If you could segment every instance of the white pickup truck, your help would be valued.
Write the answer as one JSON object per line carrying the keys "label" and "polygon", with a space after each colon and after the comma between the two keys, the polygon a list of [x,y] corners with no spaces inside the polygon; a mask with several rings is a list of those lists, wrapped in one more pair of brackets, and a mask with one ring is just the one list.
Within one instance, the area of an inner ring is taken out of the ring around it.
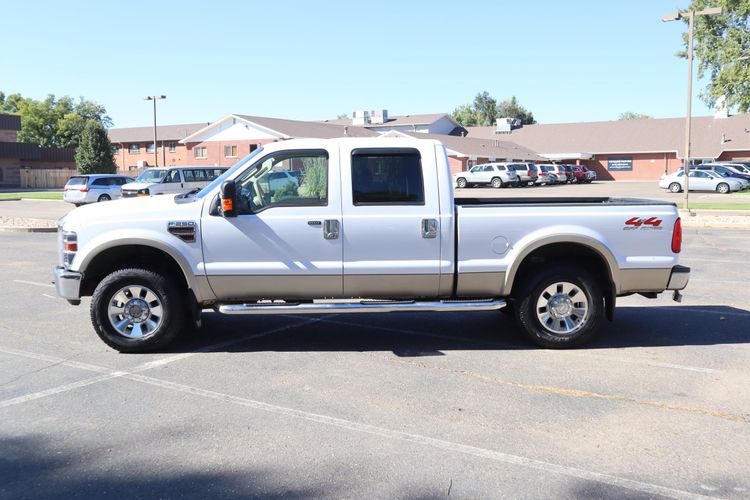
{"label": "white pickup truck", "polygon": [[[546,198],[504,199],[455,198],[445,147],[437,141],[397,138],[346,138],[325,140],[290,140],[262,146],[199,192],[182,195],[122,200],[75,209],[59,221],[59,263],[55,269],[57,294],[77,305],[83,296],[92,296],[90,312],[94,328],[104,342],[122,352],[157,350],[173,340],[190,321],[200,326],[201,310],[211,308],[223,314],[281,314],[364,313],[404,311],[486,311],[507,308],[533,342],[544,347],[560,348],[581,345],[595,334],[604,318],[612,319],[616,297],[636,293],[651,297],[670,289],[678,301],[691,269],[678,265],[682,234],[677,209],[673,203],[631,199],[593,198]],[[290,172],[295,179],[283,185],[269,181],[279,171]]]}

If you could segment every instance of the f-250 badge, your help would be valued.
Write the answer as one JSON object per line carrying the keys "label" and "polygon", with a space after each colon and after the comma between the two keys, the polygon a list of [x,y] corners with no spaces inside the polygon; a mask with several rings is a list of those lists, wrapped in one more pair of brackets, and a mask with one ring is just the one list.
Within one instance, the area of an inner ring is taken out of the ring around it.
{"label": "f-250 badge", "polygon": [[656,217],[642,218],[634,217],[629,219],[625,222],[625,226],[622,230],[662,230],[663,228],[661,225],[663,221]]}

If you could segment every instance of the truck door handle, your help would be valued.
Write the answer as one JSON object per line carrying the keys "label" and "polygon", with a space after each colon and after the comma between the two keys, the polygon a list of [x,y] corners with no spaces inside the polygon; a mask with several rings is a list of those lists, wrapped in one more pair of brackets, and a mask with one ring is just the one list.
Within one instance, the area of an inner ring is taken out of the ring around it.
{"label": "truck door handle", "polygon": [[323,233],[324,239],[330,240],[334,239],[338,239],[339,235],[339,220],[325,220],[323,226]]}
{"label": "truck door handle", "polygon": [[438,229],[438,223],[436,219],[422,219],[421,228],[422,238],[429,239],[433,239],[437,237]]}

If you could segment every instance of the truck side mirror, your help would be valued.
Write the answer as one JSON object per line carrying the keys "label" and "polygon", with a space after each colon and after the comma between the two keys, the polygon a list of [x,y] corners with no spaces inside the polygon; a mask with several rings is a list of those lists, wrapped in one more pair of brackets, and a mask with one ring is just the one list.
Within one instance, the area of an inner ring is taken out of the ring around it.
{"label": "truck side mirror", "polygon": [[225,181],[221,186],[221,192],[220,196],[221,204],[221,212],[224,217],[237,217],[236,185],[234,181]]}

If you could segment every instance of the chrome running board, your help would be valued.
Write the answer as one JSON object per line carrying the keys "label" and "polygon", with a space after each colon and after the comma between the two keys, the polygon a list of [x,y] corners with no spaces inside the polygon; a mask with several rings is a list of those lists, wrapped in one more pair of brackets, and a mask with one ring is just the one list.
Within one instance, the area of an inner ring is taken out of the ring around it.
{"label": "chrome running board", "polygon": [[344,302],[329,302],[297,303],[276,302],[240,304],[217,304],[214,309],[219,313],[231,315],[293,314],[311,314],[389,312],[428,312],[485,311],[499,310],[506,306],[506,300],[467,300],[423,301],[379,301],[375,300]]}

